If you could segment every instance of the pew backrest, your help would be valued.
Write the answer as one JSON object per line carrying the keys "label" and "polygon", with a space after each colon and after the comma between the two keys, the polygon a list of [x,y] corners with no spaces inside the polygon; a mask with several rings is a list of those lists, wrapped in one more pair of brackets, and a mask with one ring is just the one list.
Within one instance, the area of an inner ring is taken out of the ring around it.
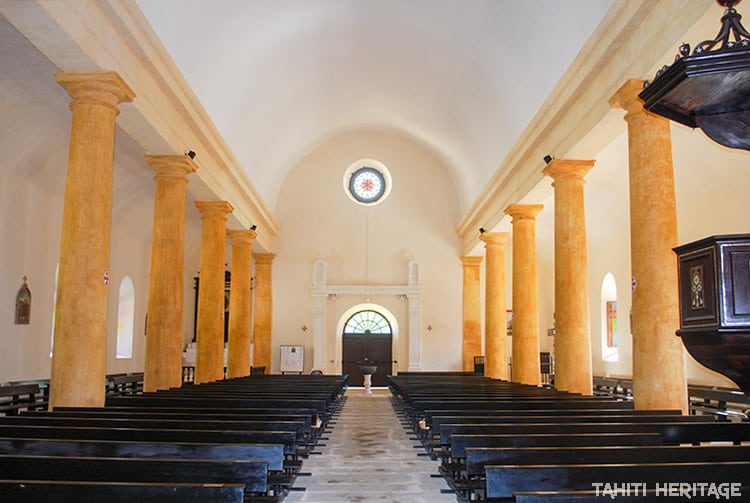
{"label": "pew backrest", "polygon": [[99,457],[136,458],[149,458],[209,460],[234,460],[251,459],[268,461],[270,471],[282,471],[284,467],[284,444],[227,444],[160,442],[93,440],[39,439],[27,438],[0,438],[0,454],[50,456]]}
{"label": "pew backrest", "polygon": [[209,502],[244,503],[244,484],[214,484],[210,485],[190,483],[104,482],[60,481],[43,481],[24,479],[26,480],[0,480],[0,491],[3,503],[21,503],[51,501],[59,503],[101,502],[114,503],[128,503],[150,501],[157,501],[161,503],[204,503]]}

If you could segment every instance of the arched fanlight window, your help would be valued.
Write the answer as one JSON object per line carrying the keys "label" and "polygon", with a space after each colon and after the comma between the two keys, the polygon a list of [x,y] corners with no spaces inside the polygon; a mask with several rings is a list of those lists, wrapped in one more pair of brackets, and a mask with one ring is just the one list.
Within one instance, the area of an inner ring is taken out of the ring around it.
{"label": "arched fanlight window", "polygon": [[364,310],[356,313],[349,318],[346,323],[344,329],[344,334],[349,334],[353,335],[360,334],[382,334],[386,335],[392,333],[391,325],[385,317],[376,311],[368,310]]}

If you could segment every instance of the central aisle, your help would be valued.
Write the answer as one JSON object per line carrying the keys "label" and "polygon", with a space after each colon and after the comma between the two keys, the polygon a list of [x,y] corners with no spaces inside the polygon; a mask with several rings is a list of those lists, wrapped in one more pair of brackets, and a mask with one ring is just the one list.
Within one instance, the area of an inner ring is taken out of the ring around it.
{"label": "central aisle", "polygon": [[299,477],[295,485],[307,488],[305,492],[292,492],[285,499],[285,503],[309,502],[322,503],[357,502],[418,503],[456,503],[455,495],[441,494],[439,490],[449,488],[442,478],[431,478],[430,474],[438,474],[438,463],[418,454],[425,450],[413,448],[419,442],[410,440],[395,413],[390,402],[390,392],[385,389],[373,390],[373,395],[367,396],[362,388],[349,388],[346,393],[347,399],[335,426],[325,435],[330,440],[320,441],[327,446],[317,448],[323,455],[312,455],[304,461],[303,471],[312,473],[312,477]]}

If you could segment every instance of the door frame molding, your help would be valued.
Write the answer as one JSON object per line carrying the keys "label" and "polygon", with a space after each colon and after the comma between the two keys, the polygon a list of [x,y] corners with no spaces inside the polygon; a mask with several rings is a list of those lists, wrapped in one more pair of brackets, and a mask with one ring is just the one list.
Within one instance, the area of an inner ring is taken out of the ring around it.
{"label": "door frame molding", "polygon": [[[328,355],[325,341],[326,329],[327,301],[335,301],[338,297],[349,296],[369,298],[380,296],[396,296],[399,300],[408,302],[408,321],[406,333],[409,351],[407,371],[421,371],[420,347],[421,307],[422,287],[419,283],[418,265],[415,260],[408,261],[408,285],[327,285],[327,261],[320,259],[313,264],[312,309],[313,369],[325,369],[327,356],[335,360],[335,372],[341,373],[342,368],[341,361],[343,324],[354,311],[347,310],[343,315],[344,321],[339,320],[336,335],[335,355]],[[397,321],[390,311],[377,304],[371,304],[388,319],[392,326],[393,332],[392,354],[396,351],[400,331]],[[386,311],[391,317],[386,316]]]}

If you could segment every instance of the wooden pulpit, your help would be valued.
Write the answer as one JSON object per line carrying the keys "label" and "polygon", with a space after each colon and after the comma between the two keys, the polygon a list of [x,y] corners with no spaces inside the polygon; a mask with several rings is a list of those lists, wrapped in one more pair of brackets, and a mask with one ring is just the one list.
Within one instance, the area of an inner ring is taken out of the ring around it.
{"label": "wooden pulpit", "polygon": [[701,364],[724,375],[733,381],[746,393],[750,392],[750,234],[713,236],[673,248],[678,258],[678,271],[680,314],[680,328],[676,333],[682,340],[689,353]]}

